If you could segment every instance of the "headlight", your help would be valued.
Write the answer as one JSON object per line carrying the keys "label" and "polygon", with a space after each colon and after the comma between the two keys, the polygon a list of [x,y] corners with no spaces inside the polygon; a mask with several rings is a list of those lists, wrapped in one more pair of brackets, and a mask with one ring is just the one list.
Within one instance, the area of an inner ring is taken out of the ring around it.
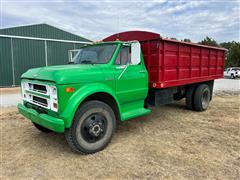
{"label": "headlight", "polygon": [[25,98],[25,91],[26,87],[25,89],[25,83],[23,82],[21,82],[21,90],[22,98]]}
{"label": "headlight", "polygon": [[54,86],[50,86],[50,96],[51,96],[55,99],[57,99],[57,88]]}
{"label": "headlight", "polygon": [[57,92],[57,88],[54,86],[49,86],[50,92],[50,104],[51,110],[55,111],[56,113],[58,110],[58,101]]}
{"label": "headlight", "polygon": [[21,86],[22,100],[25,101],[23,100],[30,101],[31,100],[31,96],[27,93],[25,92],[29,90],[29,84],[25,82],[23,82],[22,81]]}

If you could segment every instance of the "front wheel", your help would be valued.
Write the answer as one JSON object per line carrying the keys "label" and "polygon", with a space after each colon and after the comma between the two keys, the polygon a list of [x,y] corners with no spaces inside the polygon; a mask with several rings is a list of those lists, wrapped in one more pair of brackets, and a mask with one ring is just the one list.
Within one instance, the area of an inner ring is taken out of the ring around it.
{"label": "front wheel", "polygon": [[86,102],[80,107],[76,113],[71,127],[65,131],[65,136],[68,143],[73,150],[79,153],[84,154],[89,154],[94,153],[100,151],[106,147],[111,140],[116,128],[116,120],[115,115],[112,109],[106,104],[100,101],[94,101],[90,101]]}
{"label": "front wheel", "polygon": [[235,77],[232,73],[231,75],[231,79],[234,79]]}

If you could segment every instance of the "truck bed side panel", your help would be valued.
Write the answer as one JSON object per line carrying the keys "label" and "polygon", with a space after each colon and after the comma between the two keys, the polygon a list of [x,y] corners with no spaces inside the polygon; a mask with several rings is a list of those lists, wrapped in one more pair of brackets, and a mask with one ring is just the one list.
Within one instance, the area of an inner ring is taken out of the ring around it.
{"label": "truck bed side panel", "polygon": [[187,84],[198,82],[211,80],[223,77],[224,57],[225,51],[217,49],[198,46],[174,42],[166,40],[153,40],[155,41],[142,42],[142,47],[145,61],[149,74],[149,87],[162,88]]}
{"label": "truck bed side panel", "polygon": [[127,31],[129,32],[118,33],[108,37],[103,40],[106,41],[111,41],[118,40],[127,41],[138,40],[141,44],[142,51],[144,58],[145,64],[147,68],[149,75],[149,88],[164,88],[206,81],[208,81],[223,77],[223,73],[225,54],[226,49],[192,43],[190,43],[163,38],[158,34],[149,32],[139,31]]}

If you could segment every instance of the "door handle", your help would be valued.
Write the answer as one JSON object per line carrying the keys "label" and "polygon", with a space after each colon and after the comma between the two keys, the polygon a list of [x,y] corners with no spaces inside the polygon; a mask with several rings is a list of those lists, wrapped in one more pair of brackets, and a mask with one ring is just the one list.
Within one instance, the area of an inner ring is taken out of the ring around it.
{"label": "door handle", "polygon": [[140,70],[139,73],[146,73],[146,71],[144,70]]}

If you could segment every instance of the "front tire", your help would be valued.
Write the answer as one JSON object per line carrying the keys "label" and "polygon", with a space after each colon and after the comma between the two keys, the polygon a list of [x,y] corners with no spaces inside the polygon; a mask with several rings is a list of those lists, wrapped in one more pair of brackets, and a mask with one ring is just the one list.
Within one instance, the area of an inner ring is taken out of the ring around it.
{"label": "front tire", "polygon": [[46,128],[33,122],[32,122],[35,127],[36,128],[40,131],[46,133],[52,132],[52,130]]}
{"label": "front tire", "polygon": [[208,108],[211,98],[211,93],[208,85],[204,84],[199,85],[196,89],[196,90],[194,94],[194,107],[196,111],[204,111]]}
{"label": "front tire", "polygon": [[100,101],[94,101],[90,101],[86,102],[78,109],[76,113],[71,127],[65,131],[65,135],[66,139],[72,150],[78,153],[83,154],[89,154],[97,152],[103,150],[108,144],[111,140],[116,128],[116,120],[115,115],[112,109],[106,104]]}

